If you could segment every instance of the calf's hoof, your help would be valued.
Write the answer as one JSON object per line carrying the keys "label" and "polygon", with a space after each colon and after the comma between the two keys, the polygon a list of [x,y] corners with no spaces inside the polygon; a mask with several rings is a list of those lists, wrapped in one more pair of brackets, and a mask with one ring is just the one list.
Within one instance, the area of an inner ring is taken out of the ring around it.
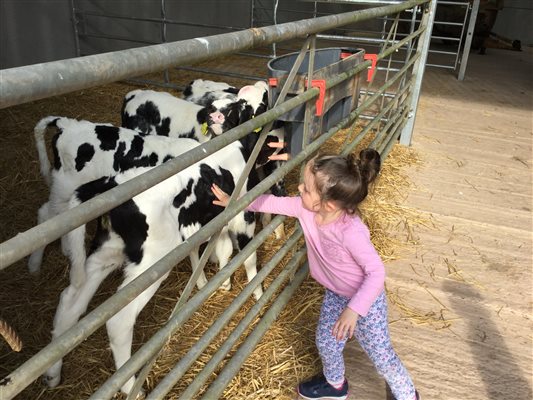
{"label": "calf's hoof", "polygon": [[60,383],[61,377],[60,375],[56,375],[54,376],[47,374],[46,374],[42,376],[42,382],[50,388],[55,388]]}

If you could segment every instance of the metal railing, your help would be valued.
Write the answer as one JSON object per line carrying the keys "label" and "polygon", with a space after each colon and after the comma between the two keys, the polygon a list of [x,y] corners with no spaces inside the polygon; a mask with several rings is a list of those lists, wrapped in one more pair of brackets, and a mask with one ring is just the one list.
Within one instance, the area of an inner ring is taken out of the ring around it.
{"label": "metal railing", "polygon": [[[366,111],[380,102],[376,115],[356,137],[346,141],[342,153],[350,152],[387,116],[387,120],[371,144],[385,157],[400,135],[411,135],[405,129],[411,116],[416,112],[419,86],[427,55],[428,29],[431,25],[435,4],[424,0],[411,0],[400,4],[269,27],[230,34],[233,42],[228,45],[227,34],[112,53],[2,71],[1,89],[6,95],[0,103],[3,107],[133,76],[138,74],[166,68],[194,57],[198,59],[205,59],[245,48],[304,35],[313,35],[325,29],[389,14],[396,14],[407,8],[424,5],[424,16],[418,30],[400,40],[392,36],[378,56],[378,62],[385,60],[402,46],[411,43],[412,52],[407,56],[405,65],[378,87],[367,93],[360,105],[338,123],[311,142],[299,153],[241,198],[233,199],[229,207],[186,241],[170,252],[27,361],[5,378],[6,385],[0,386],[0,399],[12,399],[54,363],[70,352],[123,307],[167,273],[196,247],[215,235],[225,224],[259,195],[292,170],[299,167],[341,129],[351,125]],[[0,244],[0,270],[81,225],[103,214],[127,200],[260,127],[264,127],[247,167],[251,167],[272,122],[290,110],[315,99],[319,93],[319,88],[312,88],[288,100],[281,102],[291,82],[289,78],[281,91],[279,104],[261,115],[182,155]],[[224,357],[246,327],[291,275],[296,277],[285,287],[224,369],[210,385],[202,398],[219,399],[224,389],[305,276],[307,267],[301,263],[306,252],[302,248],[244,318],[210,362],[185,391],[184,398],[192,396],[206,383],[210,370]],[[267,237],[284,219],[277,217],[201,289],[190,300],[188,292],[183,295],[167,323],[92,395],[92,399],[111,398],[121,385],[145,366],[153,364],[162,345],[209,297]],[[163,398],[171,389],[231,315],[251,294],[290,249],[294,248],[302,233],[297,229],[278,253],[273,256],[238,296],[227,312],[221,315],[206,334],[149,394],[150,399]],[[326,89],[331,88],[358,74],[365,73],[372,62],[367,61],[326,81]],[[16,91],[16,83],[31,81],[36,73],[40,74],[41,84],[28,88],[19,85],[20,93]],[[106,65],[121,59],[121,65],[104,73],[91,64]],[[314,39],[310,38],[300,53],[314,52]],[[139,378],[129,398],[134,398],[144,379]],[[60,79],[57,74],[70,69],[69,74]],[[197,278],[193,273],[187,286],[193,285]],[[294,76],[297,64],[288,75]],[[394,87],[395,94],[386,96]]]}

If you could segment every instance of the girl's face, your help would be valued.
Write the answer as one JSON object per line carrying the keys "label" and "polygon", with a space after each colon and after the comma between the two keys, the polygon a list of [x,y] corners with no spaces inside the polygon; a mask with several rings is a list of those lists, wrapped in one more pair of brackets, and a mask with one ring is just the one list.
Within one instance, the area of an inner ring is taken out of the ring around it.
{"label": "girl's face", "polygon": [[304,208],[310,211],[317,212],[321,209],[321,199],[316,187],[315,176],[311,171],[309,162],[307,164],[304,171],[304,181],[298,187]]}

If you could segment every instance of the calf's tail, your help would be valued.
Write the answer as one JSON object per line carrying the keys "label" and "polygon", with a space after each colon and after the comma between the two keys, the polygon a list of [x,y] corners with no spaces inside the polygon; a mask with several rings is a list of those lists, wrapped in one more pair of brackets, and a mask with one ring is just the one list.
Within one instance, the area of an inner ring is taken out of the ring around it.
{"label": "calf's tail", "polygon": [[34,134],[36,145],[37,150],[40,163],[40,171],[47,184],[50,185],[51,183],[50,170],[51,172],[51,165],[48,157],[45,140],[44,136],[46,132],[48,127],[57,127],[57,121],[62,117],[53,116],[49,116],[40,120],[37,124],[34,129]]}

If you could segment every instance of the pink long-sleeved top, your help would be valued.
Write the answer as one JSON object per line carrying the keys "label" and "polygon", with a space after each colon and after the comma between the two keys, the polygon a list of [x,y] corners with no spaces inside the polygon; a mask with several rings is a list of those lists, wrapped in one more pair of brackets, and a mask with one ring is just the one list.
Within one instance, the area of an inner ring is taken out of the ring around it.
{"label": "pink long-sleeved top", "polygon": [[323,225],[318,225],[315,219],[316,214],[304,208],[300,197],[278,197],[270,195],[262,195],[248,206],[247,210],[297,217],[303,230],[307,248],[310,273],[313,278],[328,289],[342,296],[350,298],[348,307],[362,316],[366,316],[370,307],[384,289],[385,269],[381,259],[371,242],[368,228],[357,216],[343,215],[336,221]]}

